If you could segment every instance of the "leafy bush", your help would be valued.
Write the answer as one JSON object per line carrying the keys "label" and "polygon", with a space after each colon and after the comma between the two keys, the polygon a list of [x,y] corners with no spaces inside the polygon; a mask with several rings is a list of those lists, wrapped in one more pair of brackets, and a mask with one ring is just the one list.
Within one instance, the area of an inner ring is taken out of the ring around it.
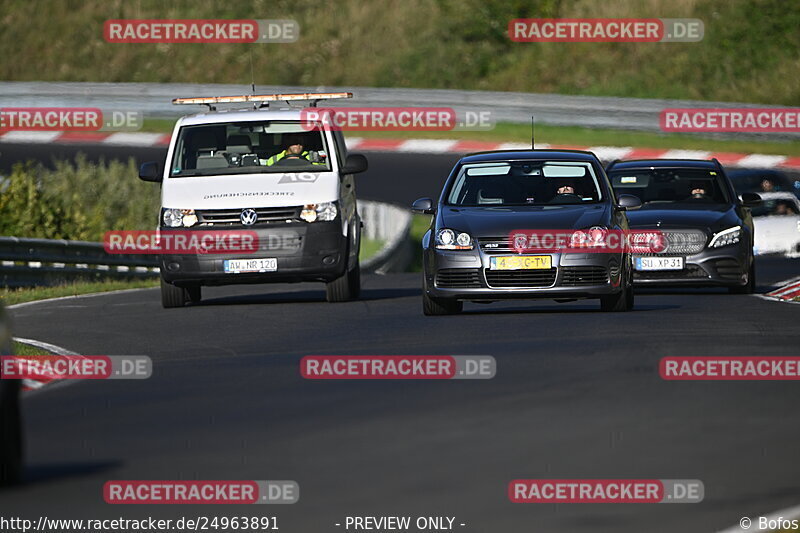
{"label": "leafy bush", "polygon": [[0,235],[37,238],[102,241],[105,231],[154,229],[157,221],[159,201],[159,187],[138,180],[135,162],[131,158],[125,163],[117,161],[91,163],[81,154],[73,161],[57,161],[53,170],[31,163],[16,165],[6,179],[0,194]]}

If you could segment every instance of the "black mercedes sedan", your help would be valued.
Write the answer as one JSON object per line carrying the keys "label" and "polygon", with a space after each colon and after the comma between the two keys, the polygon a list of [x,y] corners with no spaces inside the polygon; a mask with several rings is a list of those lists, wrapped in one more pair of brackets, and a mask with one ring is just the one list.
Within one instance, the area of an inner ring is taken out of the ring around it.
{"label": "black mercedes sedan", "polygon": [[[545,150],[485,152],[467,155],[457,162],[447,179],[437,204],[430,198],[420,198],[411,207],[415,213],[433,215],[430,228],[423,237],[423,312],[427,315],[453,314],[462,311],[464,301],[485,303],[502,300],[545,298],[566,301],[590,298],[600,299],[603,311],[627,311],[633,307],[631,254],[622,246],[608,246],[605,238],[628,230],[626,210],[638,208],[640,201],[634,196],[616,196],[597,157],[590,152]],[[530,244],[533,238],[542,240],[537,244]]]}
{"label": "black mercedes sedan", "polygon": [[753,293],[755,286],[755,269],[753,249],[754,229],[750,208],[762,201],[756,193],[744,193],[738,197],[723,168],[717,160],[662,160],[615,161],[605,169],[617,194],[629,194],[637,196],[642,202],[642,208],[629,216],[631,228],[660,230],[665,239],[663,250],[658,252],[634,255],[634,280],[636,284],[668,286],[725,286],[733,293]]}

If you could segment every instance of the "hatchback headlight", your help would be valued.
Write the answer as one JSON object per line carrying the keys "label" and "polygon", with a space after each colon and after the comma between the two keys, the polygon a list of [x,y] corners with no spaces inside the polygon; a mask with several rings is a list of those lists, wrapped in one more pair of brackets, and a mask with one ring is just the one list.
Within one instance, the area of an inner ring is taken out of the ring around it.
{"label": "hatchback headlight", "polygon": [[326,202],[318,204],[306,204],[300,214],[301,219],[309,223],[317,221],[332,221],[336,218],[338,211],[336,204],[333,202]]}
{"label": "hatchback headlight", "polygon": [[164,208],[162,211],[162,221],[164,226],[171,227],[190,227],[198,223],[198,218],[193,209],[176,209]]}
{"label": "hatchback headlight", "polygon": [[715,234],[708,246],[710,248],[717,248],[738,243],[740,241],[741,233],[741,226],[734,226],[736,227],[729,228]]}
{"label": "hatchback headlight", "polygon": [[473,238],[467,233],[463,232],[459,232],[449,229],[444,228],[439,230],[436,235],[436,248],[443,250],[469,250],[473,249]]}

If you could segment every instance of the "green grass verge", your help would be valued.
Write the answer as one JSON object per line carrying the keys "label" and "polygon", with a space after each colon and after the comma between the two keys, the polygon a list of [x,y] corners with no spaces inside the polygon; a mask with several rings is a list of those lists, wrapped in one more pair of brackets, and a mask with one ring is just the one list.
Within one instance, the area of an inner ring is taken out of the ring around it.
{"label": "green grass verge", "polygon": [[15,341],[13,341],[12,348],[14,355],[21,356],[39,356],[50,355],[51,353],[47,351],[37,347]]}
{"label": "green grass verge", "polygon": [[124,281],[110,280],[101,282],[79,282],[71,284],[48,287],[12,288],[0,288],[0,299],[6,305],[10,305],[44,299],[62,297],[118,290],[140,288],[158,287],[158,280],[144,280]]}
{"label": "green grass verge", "polygon": [[382,248],[384,246],[385,242],[381,240],[375,240],[371,239],[363,238],[361,242],[361,246],[360,250],[359,259],[360,261],[364,261],[378,253]]}
{"label": "green grass verge", "polygon": [[414,253],[412,262],[407,271],[414,272],[422,272],[422,255],[421,242],[424,235],[430,227],[431,219],[431,215],[413,215],[410,233]]}
{"label": "green grass verge", "polygon": [[[632,146],[642,148],[700,150],[720,152],[747,153],[757,153],[775,155],[800,156],[800,141],[722,140],[684,134],[644,132],[612,129],[602,129],[544,125],[536,125],[536,142],[560,145],[589,146]],[[348,137],[400,139],[414,138],[423,139],[452,139],[491,142],[512,142],[529,143],[531,131],[528,124],[509,123],[499,122],[492,130],[482,131],[459,131],[437,132],[406,131],[370,132],[347,132]],[[145,119],[141,132],[171,133],[176,120],[164,119]]]}

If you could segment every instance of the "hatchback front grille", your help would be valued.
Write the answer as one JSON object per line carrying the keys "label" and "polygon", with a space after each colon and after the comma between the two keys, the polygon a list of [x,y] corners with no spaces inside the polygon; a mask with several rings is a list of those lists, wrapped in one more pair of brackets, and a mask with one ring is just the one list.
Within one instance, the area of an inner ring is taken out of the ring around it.
{"label": "hatchback front grille", "polygon": [[485,254],[510,253],[518,253],[518,251],[511,247],[508,237],[491,237],[489,238],[483,238],[478,240],[480,248]]}
{"label": "hatchback front grille", "polygon": [[551,268],[549,269],[525,270],[505,270],[501,271],[485,270],[487,284],[493,288],[542,288],[551,286],[555,283],[557,268]]}
{"label": "hatchback front grille", "polygon": [[[292,222],[300,221],[300,217],[301,206],[294,207],[280,207],[254,208],[257,215],[257,220],[254,225],[275,223]],[[221,210],[200,210],[196,211],[200,225],[242,225],[240,217],[243,209],[223,209]]]}
{"label": "hatchback front grille", "polygon": [[593,285],[608,283],[608,273],[605,267],[599,266],[581,266],[577,267],[563,267],[562,271],[561,286],[570,286]]}
{"label": "hatchback front grille", "polygon": [[460,269],[441,269],[436,274],[435,283],[438,288],[481,288],[479,269]]}

